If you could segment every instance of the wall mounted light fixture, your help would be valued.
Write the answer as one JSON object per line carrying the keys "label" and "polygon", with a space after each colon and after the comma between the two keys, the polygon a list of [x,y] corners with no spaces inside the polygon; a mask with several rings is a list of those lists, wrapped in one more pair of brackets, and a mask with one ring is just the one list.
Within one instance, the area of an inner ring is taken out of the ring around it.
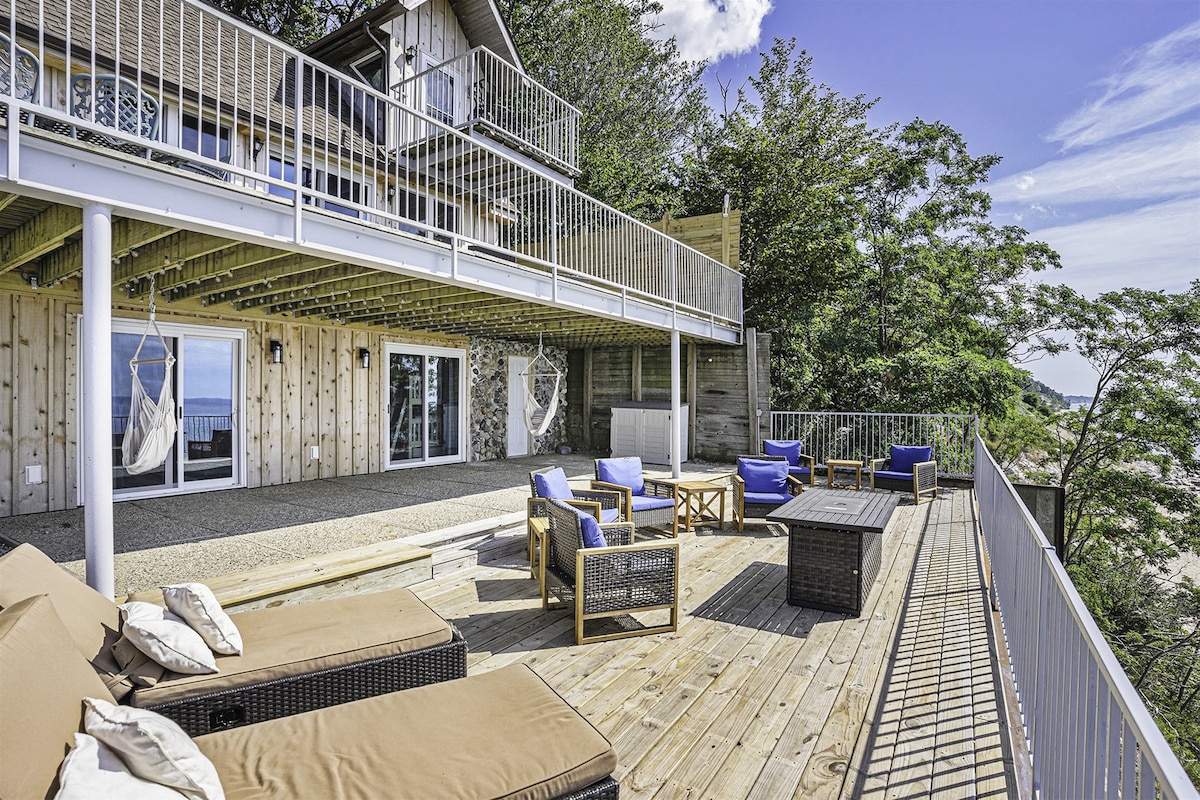
{"label": "wall mounted light fixture", "polygon": [[256,163],[258,157],[265,145],[265,141],[261,138],[255,135],[252,140],[251,147],[252,160]]}
{"label": "wall mounted light fixture", "polygon": [[278,340],[271,340],[270,343],[269,348],[271,359],[271,363],[276,364],[282,363],[283,351],[282,343]]}
{"label": "wall mounted light fixture", "polygon": [[365,369],[369,369],[370,359],[370,353],[369,349],[364,347],[365,348],[359,348],[358,352],[361,368]]}
{"label": "wall mounted light fixture", "polygon": [[416,58],[418,51],[416,44],[410,45],[405,49],[405,61],[408,63],[412,63]]}

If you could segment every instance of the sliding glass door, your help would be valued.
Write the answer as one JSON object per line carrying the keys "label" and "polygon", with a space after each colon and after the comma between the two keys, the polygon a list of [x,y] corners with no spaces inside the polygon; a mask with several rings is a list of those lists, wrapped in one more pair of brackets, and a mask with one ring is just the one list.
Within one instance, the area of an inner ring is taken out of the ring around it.
{"label": "sliding glass door", "polygon": [[419,347],[388,343],[385,350],[387,358],[384,393],[386,399],[387,437],[385,455],[389,468],[435,463],[464,461],[463,415],[465,391],[464,375],[465,351],[455,349]]}
{"label": "sliding glass door", "polygon": [[[114,320],[112,338],[112,455],[114,496],[146,496],[231,487],[243,483],[241,449],[243,434],[240,399],[243,395],[241,370],[244,334],[239,330],[159,323],[162,339],[153,330],[143,339],[147,325],[142,321]],[[161,362],[141,364],[136,371],[145,396],[157,405],[164,380],[169,381],[170,394],[174,401],[177,431],[161,463],[127,468],[122,446],[129,426],[134,384],[130,364],[136,353],[139,361]],[[176,360],[172,366],[162,363],[168,352]]]}

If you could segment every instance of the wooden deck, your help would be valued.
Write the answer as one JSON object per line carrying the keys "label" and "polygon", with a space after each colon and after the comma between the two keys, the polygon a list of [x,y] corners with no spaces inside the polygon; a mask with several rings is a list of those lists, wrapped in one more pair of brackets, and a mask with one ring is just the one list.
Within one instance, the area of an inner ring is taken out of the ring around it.
{"label": "wooden deck", "polygon": [[468,639],[472,674],[517,661],[529,664],[608,737],[618,752],[621,798],[820,798],[997,797],[1010,795],[1011,763],[1005,747],[994,663],[988,647],[987,608],[977,565],[973,496],[969,490],[946,490],[931,504],[899,506],[884,536],[883,568],[859,618],[789,606],[785,603],[786,538],[781,527],[758,522],[740,535],[728,529],[682,534],[681,623],[677,633],[574,646],[572,617],[564,610],[542,611],[536,585],[521,560],[484,564],[412,587],[436,610],[456,623]]}

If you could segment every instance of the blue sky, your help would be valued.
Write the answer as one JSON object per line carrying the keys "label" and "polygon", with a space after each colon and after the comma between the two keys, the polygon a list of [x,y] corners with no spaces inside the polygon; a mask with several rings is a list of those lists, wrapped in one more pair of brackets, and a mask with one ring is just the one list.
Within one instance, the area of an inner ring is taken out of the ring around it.
{"label": "blue sky", "polygon": [[[1179,292],[1200,275],[1200,0],[662,0],[661,33],[675,36],[685,57],[710,60],[709,86],[717,76],[736,87],[757,70],[774,38],[793,39],[813,57],[812,76],[838,93],[881,98],[870,119],[878,126],[920,118],[942,121],[963,134],[973,154],[996,153],[1004,158],[991,177],[995,224],[1018,224],[1061,252],[1064,268],[1042,279],[1071,286],[1089,296],[1129,286]],[[1036,378],[1067,394],[1091,394],[1095,373],[1076,355],[1027,364]]]}

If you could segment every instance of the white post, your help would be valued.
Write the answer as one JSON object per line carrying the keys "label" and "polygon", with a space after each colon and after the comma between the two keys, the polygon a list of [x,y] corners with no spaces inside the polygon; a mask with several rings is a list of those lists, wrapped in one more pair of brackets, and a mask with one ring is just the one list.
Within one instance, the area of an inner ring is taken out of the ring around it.
{"label": "white post", "polygon": [[111,334],[112,330],[112,249],[111,208],[90,204],[83,209],[83,300],[82,361],[83,458],[86,576],[88,585],[110,599],[115,593],[113,523]]}
{"label": "white post", "polygon": [[681,476],[682,452],[681,387],[680,355],[681,351],[679,329],[674,327],[671,332],[671,425],[670,429],[671,447],[672,477],[678,480]]}

